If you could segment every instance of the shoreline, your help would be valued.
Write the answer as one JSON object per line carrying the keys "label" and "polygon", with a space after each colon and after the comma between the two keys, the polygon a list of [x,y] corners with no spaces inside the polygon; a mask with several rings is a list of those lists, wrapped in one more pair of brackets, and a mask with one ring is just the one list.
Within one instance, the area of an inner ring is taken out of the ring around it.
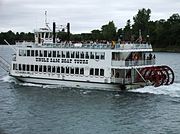
{"label": "shoreline", "polygon": [[167,52],[176,53],[180,53],[180,48],[178,47],[179,48],[173,47],[172,48],[166,47],[168,48],[153,48],[153,51],[156,52]]}

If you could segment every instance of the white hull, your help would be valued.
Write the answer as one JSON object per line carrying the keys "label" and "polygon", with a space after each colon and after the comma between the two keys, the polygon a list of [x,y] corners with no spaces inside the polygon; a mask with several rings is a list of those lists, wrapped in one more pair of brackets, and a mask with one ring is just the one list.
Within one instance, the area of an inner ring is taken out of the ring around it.
{"label": "white hull", "polygon": [[121,90],[120,85],[121,84],[110,84],[90,82],[73,81],[63,80],[47,79],[40,78],[20,77],[14,77],[23,82],[38,84],[53,85],[60,85],[62,87],[68,87],[79,88],[91,90],[98,90],[119,91]]}

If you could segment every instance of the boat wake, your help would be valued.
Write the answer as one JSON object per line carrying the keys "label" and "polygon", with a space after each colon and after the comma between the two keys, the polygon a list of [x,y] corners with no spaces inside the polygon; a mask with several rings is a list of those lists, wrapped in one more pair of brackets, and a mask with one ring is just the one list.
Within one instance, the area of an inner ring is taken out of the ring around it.
{"label": "boat wake", "polygon": [[143,88],[135,89],[131,90],[131,92],[143,93],[147,93],[161,95],[168,95],[172,97],[180,97],[180,83],[174,83],[174,84],[166,86],[161,86],[157,87],[151,86],[147,86]]}

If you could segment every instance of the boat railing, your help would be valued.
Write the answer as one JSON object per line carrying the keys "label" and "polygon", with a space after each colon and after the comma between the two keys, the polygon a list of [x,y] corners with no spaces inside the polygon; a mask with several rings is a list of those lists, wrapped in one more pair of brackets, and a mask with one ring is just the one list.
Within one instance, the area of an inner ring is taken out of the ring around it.
{"label": "boat railing", "polygon": [[151,44],[146,43],[146,44],[127,43],[123,44],[117,43],[113,45],[114,44],[109,43],[105,44],[107,43],[75,43],[63,42],[61,43],[44,43],[41,47],[57,48],[75,48],[80,49],[78,48],[85,49],[107,49],[122,50],[137,49],[152,49],[152,48]]}
{"label": "boat railing", "polygon": [[112,66],[126,67],[131,66],[140,66],[151,65],[155,65],[155,59],[151,59],[153,60],[128,60],[130,61],[120,60],[121,61],[112,60]]}

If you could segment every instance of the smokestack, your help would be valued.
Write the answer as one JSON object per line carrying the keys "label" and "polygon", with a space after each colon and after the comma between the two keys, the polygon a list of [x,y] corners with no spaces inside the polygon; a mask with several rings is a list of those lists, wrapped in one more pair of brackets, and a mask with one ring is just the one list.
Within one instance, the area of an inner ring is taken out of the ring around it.
{"label": "smokestack", "polygon": [[55,43],[56,33],[56,25],[54,21],[53,23],[53,43]]}
{"label": "smokestack", "polygon": [[68,42],[70,39],[70,23],[67,23],[67,30]]}

